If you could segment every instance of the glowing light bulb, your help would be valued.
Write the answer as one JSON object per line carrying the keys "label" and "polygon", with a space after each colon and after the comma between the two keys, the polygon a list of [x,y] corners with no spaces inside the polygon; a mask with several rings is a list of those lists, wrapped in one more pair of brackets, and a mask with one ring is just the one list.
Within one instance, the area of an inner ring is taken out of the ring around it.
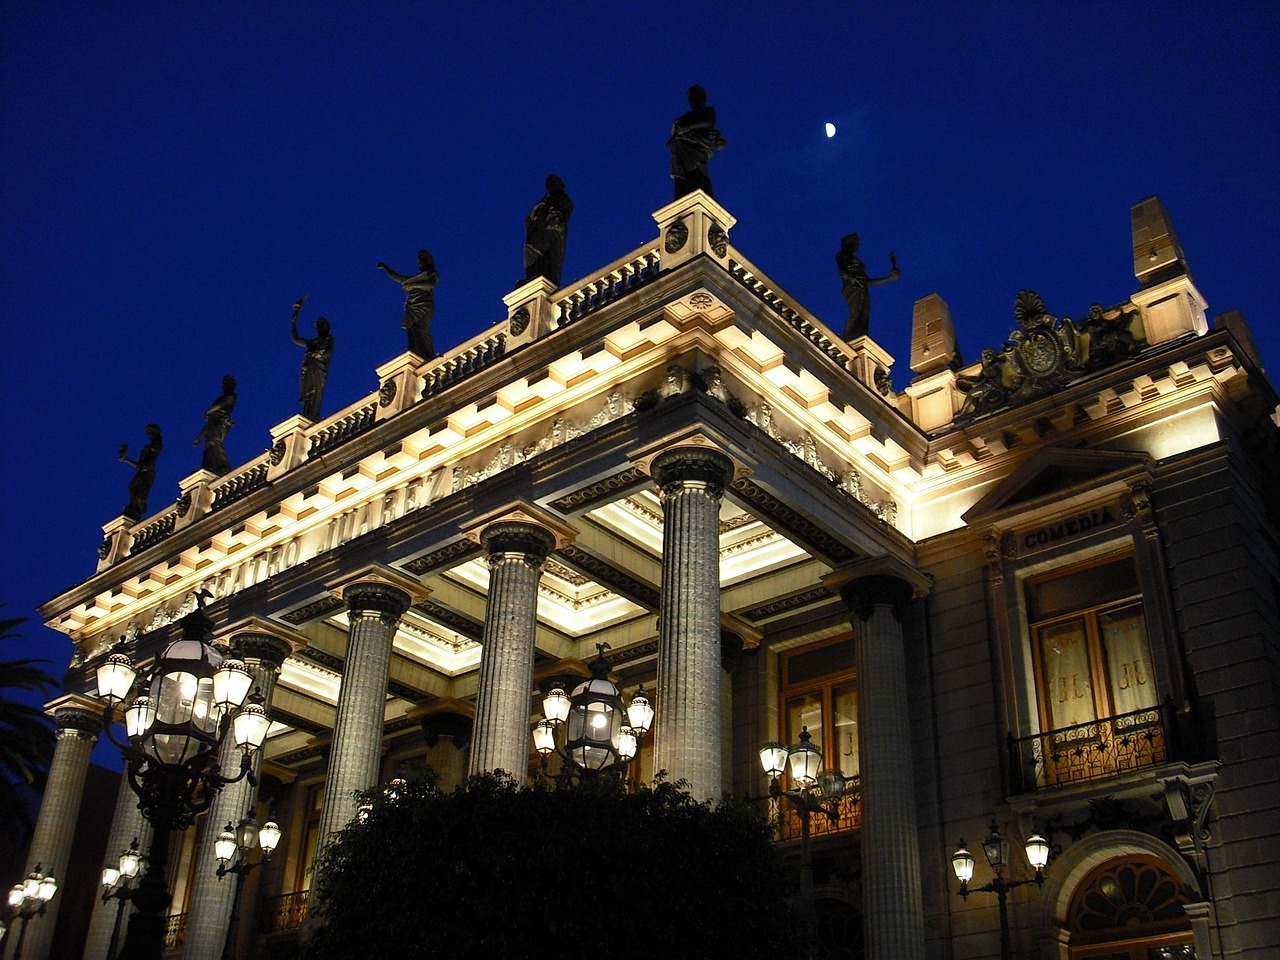
{"label": "glowing light bulb", "polygon": [[602,713],[596,713],[592,718],[591,722],[593,729],[600,730],[605,727],[607,721],[605,715]]}

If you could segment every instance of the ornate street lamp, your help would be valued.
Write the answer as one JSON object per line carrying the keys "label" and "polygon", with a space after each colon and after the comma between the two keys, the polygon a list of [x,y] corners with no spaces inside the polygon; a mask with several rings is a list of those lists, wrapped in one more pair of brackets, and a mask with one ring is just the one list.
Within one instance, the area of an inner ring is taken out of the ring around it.
{"label": "ornate street lamp", "polygon": [[[630,701],[625,703],[617,686],[608,679],[609,665],[604,655],[610,644],[597,644],[599,655],[591,665],[591,677],[576,686],[570,694],[566,694],[563,686],[555,685],[543,700],[544,719],[538,722],[533,729],[534,746],[545,762],[550,753],[556,753],[586,775],[593,775],[625,767],[635,757],[641,739],[652,725],[655,710],[642,687]],[[564,744],[557,742],[562,735]]]}
{"label": "ornate street lamp", "polygon": [[102,872],[103,902],[115,899],[119,901],[114,922],[106,960],[116,960],[120,929],[125,905],[133,892],[133,883],[146,866],[146,859],[140,856],[138,848],[139,840],[135,837],[128,848],[119,855],[116,864],[105,866]]}
{"label": "ornate street lamp", "polygon": [[[816,903],[814,896],[810,831],[810,815],[815,812],[823,812],[833,823],[838,819],[840,801],[845,792],[846,778],[839,770],[822,768],[822,752],[812,741],[806,725],[800,733],[797,743],[790,747],[776,741],[767,742],[758,752],[765,774],[770,777],[770,796],[776,806],[785,797],[797,810],[801,825],[801,851],[799,913],[804,954],[808,958],[816,957],[817,947]],[[780,778],[789,766],[794,789],[783,790]]]}
{"label": "ornate street lamp", "polygon": [[37,864],[32,872],[21,882],[17,883],[11,888],[7,902],[13,911],[13,918],[22,920],[12,960],[21,960],[23,946],[27,926],[31,919],[43,915],[46,911],[47,905],[57,891],[57,882],[53,875],[47,875],[41,872],[41,865]]}
{"label": "ornate street lamp", "polygon": [[974,875],[975,860],[962,838],[951,859],[954,872],[960,883],[959,895],[966,900],[971,892],[995,893],[998,899],[1002,960],[1012,960],[1011,940],[1007,909],[1007,896],[1009,891],[1030,883],[1040,886],[1044,881],[1044,871],[1049,858],[1050,849],[1047,839],[1035,832],[1026,842],[1024,851],[1028,862],[1035,870],[1034,878],[1007,881],[1002,874],[1009,862],[1010,844],[1000,833],[994,820],[990,824],[991,832],[982,842],[983,853],[995,875],[993,880],[983,886],[970,889],[969,885]]}
{"label": "ornate street lamp", "polygon": [[[215,858],[218,863],[217,876],[220,881],[227,873],[236,875],[236,885],[230,918],[222,955],[223,960],[235,960],[235,937],[244,880],[247,875],[265,863],[279,844],[282,834],[279,824],[272,818],[260,827],[255,818],[249,815],[241,819],[233,833],[230,821],[214,843]],[[248,860],[248,856],[256,846],[261,849],[261,857],[253,861]]]}
{"label": "ornate street lamp", "polygon": [[[243,661],[224,658],[212,645],[213,625],[200,605],[180,621],[183,634],[158,657],[150,678],[141,678],[129,657],[112,653],[97,669],[98,694],[107,706],[103,724],[109,737],[123,752],[130,784],[139,797],[142,814],[155,827],[146,871],[129,898],[136,908],[130,919],[120,960],[159,960],[163,951],[165,924],[163,913],[169,901],[166,874],[171,831],[187,829],[224,786],[248,777],[254,783],[250,757],[262,746],[270,722],[260,701],[255,698],[246,703],[253,678]],[[224,777],[218,770],[219,750],[229,729],[242,753],[240,770],[235,777]],[[136,682],[145,693],[135,697],[124,711],[127,740],[121,741],[114,732],[115,711],[128,700]]]}

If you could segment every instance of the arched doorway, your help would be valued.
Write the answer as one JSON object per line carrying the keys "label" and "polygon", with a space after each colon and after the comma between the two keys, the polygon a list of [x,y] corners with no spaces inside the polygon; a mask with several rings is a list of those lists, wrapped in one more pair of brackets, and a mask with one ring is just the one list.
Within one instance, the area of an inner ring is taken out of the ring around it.
{"label": "arched doorway", "polygon": [[823,960],[864,960],[863,930],[861,913],[854,905],[844,900],[833,897],[819,897],[816,901],[816,907],[819,947],[818,956]]}
{"label": "arched doorway", "polygon": [[1194,933],[1185,907],[1192,901],[1186,889],[1166,864],[1152,855],[1129,855],[1107,861],[1094,868],[1077,887],[1069,906],[1070,960],[1195,960]]}

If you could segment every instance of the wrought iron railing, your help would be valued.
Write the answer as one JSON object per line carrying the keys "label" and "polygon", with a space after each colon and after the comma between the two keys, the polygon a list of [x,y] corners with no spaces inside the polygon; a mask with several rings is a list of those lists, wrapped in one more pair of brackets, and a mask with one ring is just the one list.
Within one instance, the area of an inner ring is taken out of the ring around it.
{"label": "wrought iron railing", "polygon": [[[821,812],[810,814],[810,837],[814,838],[859,830],[861,823],[860,806],[861,794],[859,778],[853,777],[847,781],[844,794],[837,807],[837,817],[833,820]],[[775,839],[783,843],[800,840],[802,830],[800,814],[794,804],[783,798],[771,798],[766,796],[759,799],[762,813],[773,824]]]}
{"label": "wrought iron railing", "polygon": [[308,890],[267,898],[262,902],[259,913],[257,931],[259,936],[266,936],[295,930],[300,927],[307,914]]}
{"label": "wrought iron railing", "polygon": [[187,913],[167,916],[165,923],[164,941],[163,948],[166,952],[179,950],[185,943]]}
{"label": "wrought iron railing", "polygon": [[1020,738],[1010,738],[1012,788],[1016,794],[1049,787],[1098,780],[1160,764],[1170,759],[1175,731],[1172,704],[1164,704]]}

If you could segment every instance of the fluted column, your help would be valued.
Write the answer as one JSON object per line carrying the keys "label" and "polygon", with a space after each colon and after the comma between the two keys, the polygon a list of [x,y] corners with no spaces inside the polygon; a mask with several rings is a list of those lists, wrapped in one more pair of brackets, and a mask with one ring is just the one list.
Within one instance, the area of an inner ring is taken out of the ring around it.
{"label": "fluted column", "polygon": [[[210,808],[203,842],[196,856],[196,873],[187,926],[187,934],[183,954],[184,960],[216,960],[221,956],[228,931],[237,882],[237,877],[218,878],[213,843],[228,821],[235,825],[253,809],[257,787],[247,777],[225,787],[215,798]],[[247,633],[234,637],[232,655],[244,661],[253,678],[253,688],[261,697],[268,711],[280,667],[290,652],[289,644],[269,634]],[[242,752],[236,747],[233,737],[228,736],[223,744],[220,761],[222,776],[233,777],[239,773]],[[251,757],[251,770],[256,778],[261,764],[261,750]]]}
{"label": "fluted column", "polygon": [[382,747],[384,716],[391,652],[397,622],[409,605],[411,596],[397,588],[380,582],[362,581],[347,586],[343,595],[348,606],[349,638],[338,701],[326,782],[317,849],[322,850],[332,836],[341,830],[356,814],[355,792],[370,789],[377,783]]}
{"label": "fluted column", "polygon": [[530,715],[535,647],[537,590],[543,564],[555,545],[555,535],[540,526],[524,522],[504,521],[487,526],[482,536],[491,572],[484,631],[476,715],[469,770],[472,775],[503,769],[523,782],[527,770],[530,745]]}
{"label": "fluted column", "polygon": [[861,793],[861,849],[864,929],[867,960],[923,960],[925,955],[916,804],[913,780],[909,702],[902,619],[912,595],[912,585],[897,577],[873,574],[843,583],[840,593],[851,611],[855,629],[859,695],[859,742]]}
{"label": "fluted column", "polygon": [[698,447],[684,447],[664,452],[654,459],[650,473],[661,489],[664,513],[662,594],[660,611],[654,771],[666,771],[670,780],[687,780],[692,797],[699,799],[720,798],[722,790],[721,723],[721,672],[719,550],[719,508],[724,486],[732,476],[733,462],[719,451]]}
{"label": "fluted column", "polygon": [[[55,710],[56,744],[50,765],[43,799],[33,835],[25,873],[30,873],[38,864],[45,875],[53,875],[60,885],[64,883],[93,744],[102,728],[102,719],[95,711],[65,705]],[[45,914],[29,922],[23,949],[24,960],[47,960],[63,893],[48,902]],[[14,934],[6,938],[5,957],[12,956],[18,938],[16,925]]]}
{"label": "fluted column", "polygon": [[[118,857],[128,849],[135,838],[138,842],[138,850],[143,856],[150,847],[151,825],[142,817],[138,796],[132,788],[127,773],[121,773],[115,809],[105,851],[104,866],[118,867]],[[117,899],[103,900],[100,895],[95,902],[83,953],[84,960],[103,960],[107,955],[121,902]],[[123,917],[118,936],[122,942],[124,934]]]}

